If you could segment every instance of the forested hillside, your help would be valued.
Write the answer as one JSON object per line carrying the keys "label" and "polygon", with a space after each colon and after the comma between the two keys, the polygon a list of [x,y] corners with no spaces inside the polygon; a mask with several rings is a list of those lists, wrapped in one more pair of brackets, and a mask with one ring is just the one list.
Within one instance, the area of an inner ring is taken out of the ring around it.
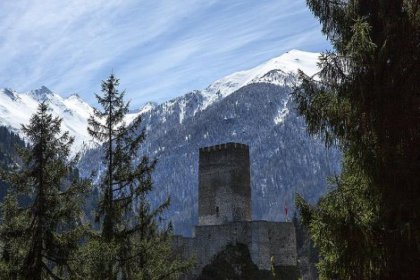
{"label": "forested hillside", "polygon": [[[0,125],[0,168],[6,169],[12,165],[19,163],[19,159],[16,148],[24,147],[25,143],[18,135],[11,131],[6,127]],[[6,193],[7,189],[7,184],[0,179],[0,201],[2,201]]]}
{"label": "forested hillside", "polygon": [[[228,96],[212,103],[203,110],[196,110],[203,105],[202,96],[197,92],[190,93],[170,102],[160,105],[142,115],[142,127],[146,129],[146,138],[140,152],[156,157],[158,161],[152,178],[156,188],[150,199],[156,204],[169,195],[171,199],[171,206],[167,214],[168,219],[174,223],[175,233],[191,236],[193,226],[197,223],[198,167],[198,149],[202,147],[228,142],[238,142],[247,144],[250,148],[252,195],[252,210],[254,219],[285,220],[284,208],[288,207],[291,214],[294,210],[294,192],[302,193],[309,201],[316,202],[320,196],[326,192],[328,187],[326,178],[337,174],[341,171],[339,165],[340,153],[334,149],[328,151],[320,140],[307,135],[305,123],[295,110],[296,105],[290,98],[291,86],[262,83],[252,83],[239,89]],[[79,165],[82,175],[87,176],[95,169],[101,170],[99,150],[87,151]],[[283,73],[276,78],[285,79]]]}

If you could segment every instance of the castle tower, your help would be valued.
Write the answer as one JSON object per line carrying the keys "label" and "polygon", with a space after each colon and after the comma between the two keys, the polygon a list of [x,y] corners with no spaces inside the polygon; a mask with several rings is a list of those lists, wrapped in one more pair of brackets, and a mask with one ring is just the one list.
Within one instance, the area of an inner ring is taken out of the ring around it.
{"label": "castle tower", "polygon": [[249,147],[244,144],[232,143],[218,145],[209,147],[200,148],[199,155],[199,199],[198,203],[199,207],[199,225],[217,225],[235,221],[251,221],[251,197]]}

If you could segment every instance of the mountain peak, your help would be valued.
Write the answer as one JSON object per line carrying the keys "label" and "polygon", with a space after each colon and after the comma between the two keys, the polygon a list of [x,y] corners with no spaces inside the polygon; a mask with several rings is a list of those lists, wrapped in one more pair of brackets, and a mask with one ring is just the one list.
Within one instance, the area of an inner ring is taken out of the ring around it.
{"label": "mountain peak", "polygon": [[204,108],[213,102],[229,95],[244,86],[252,83],[267,82],[280,85],[290,85],[293,80],[291,76],[295,75],[299,69],[309,76],[313,75],[319,71],[317,64],[320,53],[309,52],[293,49],[254,67],[250,69],[236,72],[217,80],[208,86],[203,92],[208,100]]}
{"label": "mountain peak", "polygon": [[30,93],[31,96],[38,101],[38,102],[47,100],[48,99],[53,95],[53,93],[50,89],[43,85],[41,88],[33,90]]}
{"label": "mountain peak", "polygon": [[75,98],[80,99],[80,97],[78,93],[74,93],[72,94],[67,98]]}
{"label": "mountain peak", "polygon": [[155,102],[146,102],[143,106],[142,105],[138,111],[139,114],[143,114],[152,110],[158,106],[159,105]]}
{"label": "mountain peak", "polygon": [[19,98],[15,91],[11,89],[7,88],[3,88],[5,89],[0,89],[0,94],[4,94],[10,98],[10,99],[14,101],[18,99]]}
{"label": "mountain peak", "polygon": [[85,101],[78,95],[80,94],[74,93],[72,94],[65,99],[68,100],[76,100],[84,103]]}

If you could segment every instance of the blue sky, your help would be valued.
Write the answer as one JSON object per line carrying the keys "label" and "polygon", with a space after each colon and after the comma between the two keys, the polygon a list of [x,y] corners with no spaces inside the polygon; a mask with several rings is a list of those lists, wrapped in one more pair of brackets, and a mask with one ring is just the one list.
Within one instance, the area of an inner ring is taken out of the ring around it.
{"label": "blue sky", "polygon": [[44,85],[63,96],[77,93],[90,103],[95,104],[94,93],[100,93],[100,81],[104,79],[113,71],[121,80],[121,88],[125,89],[134,109],[149,101],[161,102],[183,94],[191,90],[204,88],[213,81],[233,72],[250,68],[292,49],[321,52],[330,47],[320,30],[320,25],[307,8],[304,0],[169,0],[165,1],[157,0],[78,0],[6,1],[0,0],[0,87],[14,88],[21,93]]}

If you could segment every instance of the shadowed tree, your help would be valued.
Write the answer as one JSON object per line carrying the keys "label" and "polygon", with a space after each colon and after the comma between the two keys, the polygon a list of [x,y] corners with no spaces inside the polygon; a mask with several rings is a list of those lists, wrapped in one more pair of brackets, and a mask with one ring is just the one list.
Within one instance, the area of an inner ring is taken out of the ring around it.
{"label": "shadowed tree", "polygon": [[323,198],[316,207],[309,206],[301,198],[297,200],[303,219],[320,251],[320,278],[328,279],[420,279],[420,203],[419,160],[420,54],[420,3],[416,0],[353,0],[349,1],[307,0],[307,4],[322,25],[322,30],[331,42],[334,49],[321,55],[319,63],[321,71],[313,78],[300,73],[302,83],[294,93],[299,112],[305,117],[310,133],[323,135],[327,145],[338,144],[344,152],[343,173],[331,182],[337,187]]}

